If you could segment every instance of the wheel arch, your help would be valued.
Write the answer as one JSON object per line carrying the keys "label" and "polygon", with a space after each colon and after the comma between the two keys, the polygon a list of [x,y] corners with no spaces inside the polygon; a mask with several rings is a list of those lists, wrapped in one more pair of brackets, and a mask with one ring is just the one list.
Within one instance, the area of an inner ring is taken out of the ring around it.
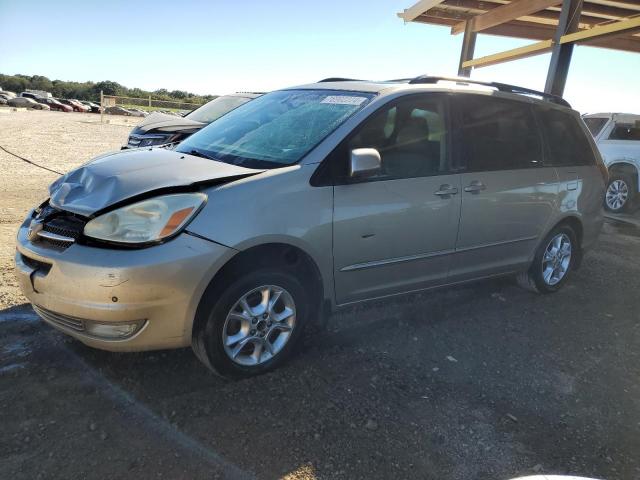
{"label": "wheel arch", "polygon": [[610,174],[618,173],[623,173],[631,176],[635,183],[635,189],[637,193],[640,185],[640,170],[636,164],[632,160],[624,158],[626,159],[619,159],[615,160],[608,164],[607,168]]}
{"label": "wheel arch", "polygon": [[330,292],[326,292],[322,274],[318,265],[311,255],[299,246],[282,242],[270,242],[254,245],[240,251],[232,257],[218,270],[210,281],[199,300],[191,331],[191,339],[203,325],[204,315],[200,314],[200,306],[205,295],[214,295],[219,294],[227,283],[227,279],[239,276],[253,269],[275,267],[283,267],[294,271],[296,275],[313,294],[312,299],[312,312],[318,312],[319,318],[312,320],[317,321],[321,320],[325,299]]}
{"label": "wheel arch", "polygon": [[579,267],[582,260],[582,256],[584,232],[584,227],[583,222],[579,215],[575,214],[568,214],[558,219],[547,228],[541,235],[536,246],[531,255],[530,261],[529,263],[533,262],[536,253],[548,235],[555,229],[564,225],[568,226],[573,230],[576,235],[579,248],[577,255],[575,266],[577,268]]}

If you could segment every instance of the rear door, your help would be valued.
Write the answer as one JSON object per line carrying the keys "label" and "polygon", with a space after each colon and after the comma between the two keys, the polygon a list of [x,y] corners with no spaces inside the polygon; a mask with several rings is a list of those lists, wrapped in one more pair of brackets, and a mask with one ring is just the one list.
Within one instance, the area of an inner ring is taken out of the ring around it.
{"label": "rear door", "polygon": [[466,170],[462,177],[462,209],[455,256],[451,268],[451,281],[509,272],[528,262],[531,254],[552,215],[557,199],[558,188],[556,170],[543,164],[542,138],[528,99],[518,100],[486,95],[463,94],[456,98],[456,120],[460,126],[459,135],[460,155]]}
{"label": "rear door", "polygon": [[[460,175],[452,171],[449,160],[451,147],[447,96],[436,94],[424,95],[409,95],[384,106],[365,121],[332,155],[332,161],[335,166],[334,209],[334,273],[337,303],[345,303],[428,287],[446,281],[451,254],[455,245],[460,207]],[[382,171],[363,180],[348,178],[347,167],[350,151],[356,148],[376,148],[382,156]]]}
{"label": "rear door", "polygon": [[[535,112],[539,120],[545,140],[546,148],[546,164],[554,166],[558,176],[559,185],[558,208],[562,215],[572,213],[576,216],[585,218],[583,224],[585,229],[589,228],[596,220],[602,218],[602,208],[604,197],[604,189],[603,178],[597,167],[596,159],[594,153],[595,146],[586,129],[582,125],[578,114],[566,109],[549,105],[536,108]],[[585,234],[592,233],[585,230]]]}

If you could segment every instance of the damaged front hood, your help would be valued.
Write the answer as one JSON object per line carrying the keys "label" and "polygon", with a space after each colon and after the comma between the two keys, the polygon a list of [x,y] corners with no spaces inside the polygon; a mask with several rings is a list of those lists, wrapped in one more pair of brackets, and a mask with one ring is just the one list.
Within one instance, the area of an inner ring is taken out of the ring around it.
{"label": "damaged front hood", "polygon": [[158,112],[153,112],[137,125],[136,129],[142,132],[146,133],[152,130],[167,131],[198,130],[207,124],[200,122],[181,117],[171,115]]}
{"label": "damaged front hood", "polygon": [[93,161],[66,174],[49,186],[50,204],[54,207],[84,216],[90,216],[97,212],[122,201],[152,191],[174,187],[181,187],[217,181],[224,182],[259,173],[263,171],[241,167],[160,148],[149,150],[135,150],[99,157]]}

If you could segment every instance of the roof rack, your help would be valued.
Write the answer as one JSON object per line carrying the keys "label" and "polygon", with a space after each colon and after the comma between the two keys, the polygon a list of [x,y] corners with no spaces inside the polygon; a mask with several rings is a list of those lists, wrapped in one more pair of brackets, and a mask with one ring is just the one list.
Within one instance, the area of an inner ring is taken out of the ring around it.
{"label": "roof rack", "polygon": [[409,80],[408,84],[435,84],[441,81],[447,81],[460,83],[480,85],[495,88],[499,91],[510,93],[536,96],[543,100],[549,101],[553,103],[571,108],[571,105],[561,97],[551,94],[513,85],[496,82],[488,82],[473,80],[466,77],[456,77],[438,76],[422,75]]}
{"label": "roof rack", "polygon": [[338,77],[330,77],[321,80],[317,83],[331,82],[335,82],[352,81],[362,81],[364,80],[357,79]]}

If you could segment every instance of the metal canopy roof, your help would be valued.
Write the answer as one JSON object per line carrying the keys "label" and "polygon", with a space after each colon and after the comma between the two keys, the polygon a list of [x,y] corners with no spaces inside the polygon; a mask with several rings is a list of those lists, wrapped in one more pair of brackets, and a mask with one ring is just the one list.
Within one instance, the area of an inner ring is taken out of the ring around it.
{"label": "metal canopy roof", "polygon": [[[556,32],[562,7],[562,0],[422,0],[397,15],[407,22],[417,22],[451,27],[451,34],[464,33],[466,21],[473,23],[472,31],[496,35],[539,40],[551,40]],[[615,24],[619,30],[605,31],[606,36],[587,36],[576,39],[574,43],[584,43],[595,46],[640,53],[640,0],[584,0],[582,7],[577,32],[588,32],[596,27],[611,29]]]}
{"label": "metal canopy roof", "polygon": [[[451,34],[464,33],[458,75],[468,77],[473,69],[550,52],[552,53],[544,92],[562,97],[566,82],[574,45],[581,44],[640,53],[640,0],[421,0],[414,5],[397,15],[407,22],[417,22],[451,27]],[[535,43],[474,59],[476,35],[482,33],[537,40]]]}

